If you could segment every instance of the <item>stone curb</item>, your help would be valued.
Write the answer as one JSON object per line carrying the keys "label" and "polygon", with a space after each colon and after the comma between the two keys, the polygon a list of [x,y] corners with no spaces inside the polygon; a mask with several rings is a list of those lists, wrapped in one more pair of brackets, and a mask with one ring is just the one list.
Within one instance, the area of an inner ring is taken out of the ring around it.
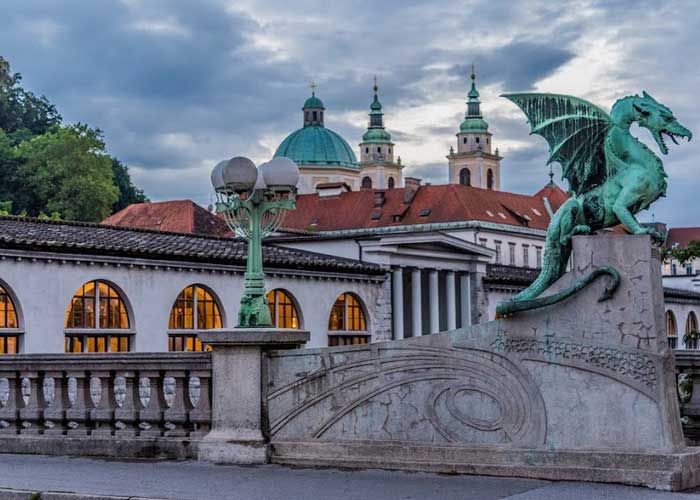
{"label": "stone curb", "polygon": [[70,492],[36,491],[30,490],[21,490],[5,488],[0,488],[0,500],[166,500],[168,499],[157,497],[123,496],[102,495],[86,494]]}

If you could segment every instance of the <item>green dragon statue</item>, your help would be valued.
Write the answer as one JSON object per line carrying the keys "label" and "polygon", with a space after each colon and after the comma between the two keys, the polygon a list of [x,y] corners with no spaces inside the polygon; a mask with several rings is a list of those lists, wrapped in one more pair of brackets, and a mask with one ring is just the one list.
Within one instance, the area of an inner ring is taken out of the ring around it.
{"label": "green dragon statue", "polygon": [[540,297],[542,293],[565,273],[572,246],[571,238],[578,234],[589,234],[598,230],[621,224],[633,234],[649,234],[656,243],[663,243],[665,236],[653,228],[640,225],[634,216],[666,193],[666,176],[661,159],[629,132],[633,121],[650,131],[662,153],[666,155],[668,151],[664,135],[678,145],[676,138],[681,137],[691,140],[693,134],[678,122],[670,109],[644,92],[642,96],[628,96],[617,101],[613,106],[610,115],[591,103],[571,96],[550,94],[508,94],[504,96],[519,106],[527,116],[533,133],[543,136],[549,144],[550,156],[548,163],[556,161],[562,165],[563,175],[570,183],[571,197],[555,212],[547,231],[543,267],[537,279],[527,288],[510,300],[500,303],[497,307],[498,317],[553,304],[568,298],[601,276],[611,276],[611,282],[599,300],[609,299],[619,284],[620,277],[617,271],[610,267],[599,268],[569,287],[551,295]]}

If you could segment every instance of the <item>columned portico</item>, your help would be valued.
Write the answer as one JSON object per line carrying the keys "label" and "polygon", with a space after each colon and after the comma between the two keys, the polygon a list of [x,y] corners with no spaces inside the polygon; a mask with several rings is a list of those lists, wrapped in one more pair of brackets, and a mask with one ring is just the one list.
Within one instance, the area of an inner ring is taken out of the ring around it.
{"label": "columned portico", "polygon": [[447,234],[438,232],[415,234],[393,234],[360,241],[362,260],[383,264],[391,268],[391,292],[393,339],[399,339],[419,336],[470,325],[472,317],[480,317],[481,312],[472,315],[470,276],[485,271],[485,265],[493,255],[493,251]]}

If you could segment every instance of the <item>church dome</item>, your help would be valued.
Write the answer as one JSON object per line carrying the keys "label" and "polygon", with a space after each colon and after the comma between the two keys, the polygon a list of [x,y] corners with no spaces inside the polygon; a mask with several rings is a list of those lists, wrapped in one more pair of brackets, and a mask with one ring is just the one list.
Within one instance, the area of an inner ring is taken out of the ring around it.
{"label": "church dome", "polygon": [[337,133],[320,125],[309,125],[295,131],[285,138],[275,152],[274,157],[287,157],[301,166],[339,166],[359,168],[355,155],[346,141]]}
{"label": "church dome", "polygon": [[312,96],[307,98],[302,109],[303,113],[303,128],[294,131],[284,139],[275,152],[274,157],[285,157],[291,159],[300,166],[336,167],[335,166],[359,168],[355,155],[349,145],[340,135],[324,126],[324,115],[325,109],[321,100],[315,96],[315,85],[312,84]]}
{"label": "church dome", "polygon": [[481,117],[467,116],[460,126],[460,133],[484,133],[488,131],[488,123]]}
{"label": "church dome", "polygon": [[304,104],[303,108],[320,108],[325,109],[323,102],[317,97],[313,95],[307,99]]}
{"label": "church dome", "polygon": [[370,128],[362,135],[362,143],[387,143],[391,141],[391,136],[385,129],[379,128]]}

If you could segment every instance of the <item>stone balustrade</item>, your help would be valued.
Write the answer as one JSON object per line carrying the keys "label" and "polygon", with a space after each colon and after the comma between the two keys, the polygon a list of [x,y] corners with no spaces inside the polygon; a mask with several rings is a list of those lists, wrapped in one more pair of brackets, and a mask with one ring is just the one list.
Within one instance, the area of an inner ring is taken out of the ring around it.
{"label": "stone balustrade", "polygon": [[0,441],[5,451],[28,452],[92,454],[106,456],[163,456],[183,458],[197,455],[190,449],[189,442],[198,440],[209,432],[211,425],[211,353],[117,353],[111,354],[45,354],[6,356],[0,357]]}

